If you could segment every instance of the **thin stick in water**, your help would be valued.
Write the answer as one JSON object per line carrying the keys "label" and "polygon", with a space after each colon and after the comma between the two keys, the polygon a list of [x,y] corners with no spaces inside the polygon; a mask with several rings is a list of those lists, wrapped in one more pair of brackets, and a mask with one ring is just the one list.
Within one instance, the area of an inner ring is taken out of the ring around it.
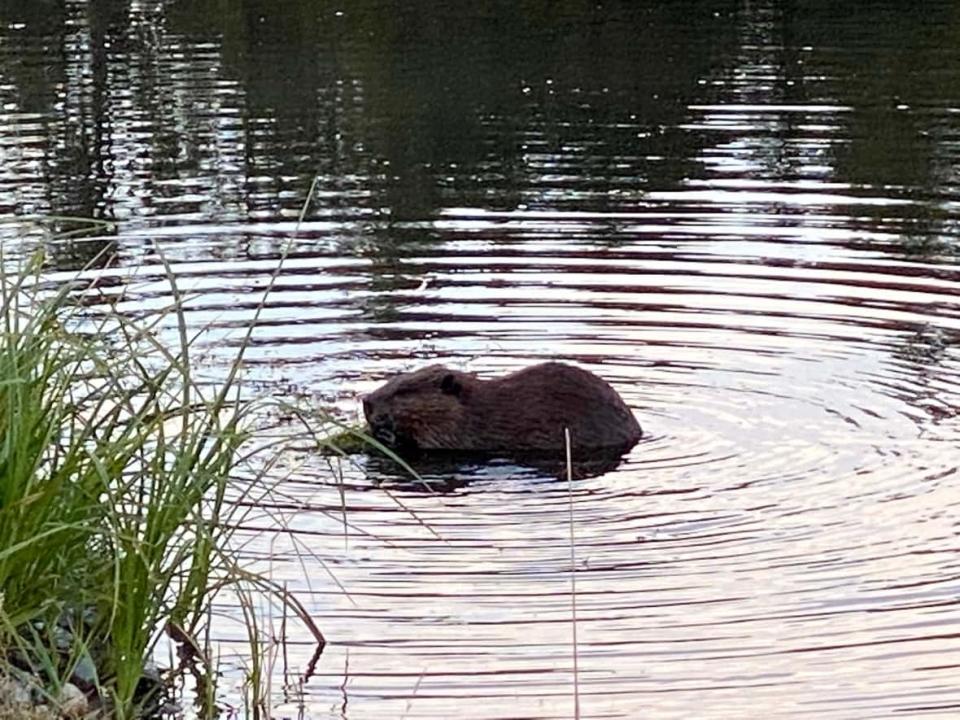
{"label": "thin stick in water", "polygon": [[573,667],[574,701],[574,720],[579,720],[580,716],[579,682],[577,620],[576,554],[575,556],[575,547],[572,464],[571,439],[569,428],[564,428],[568,484],[569,518],[570,575],[571,581],[571,607],[572,629]]}

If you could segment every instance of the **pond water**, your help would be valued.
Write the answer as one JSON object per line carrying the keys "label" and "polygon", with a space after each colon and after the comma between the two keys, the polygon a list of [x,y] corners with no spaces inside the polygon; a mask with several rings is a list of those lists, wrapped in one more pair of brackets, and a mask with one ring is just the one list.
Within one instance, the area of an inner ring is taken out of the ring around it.
{"label": "pond water", "polygon": [[[277,664],[276,717],[343,718],[574,718],[571,504],[576,574],[577,685],[582,718],[956,717],[960,710],[960,304],[960,14],[953,2],[842,4],[812,1],[411,3],[380,0],[222,3],[64,0],[58,3],[0,3],[0,212],[16,221],[0,224],[7,259],[32,250],[43,238],[22,216],[84,216],[114,221],[112,230],[50,247],[50,279],[71,276],[104,249],[113,254],[100,272],[102,292],[131,314],[170,302],[162,257],[187,289],[203,373],[220,378],[281,261],[248,355],[247,376],[259,392],[308,401],[356,419],[358,397],[394,373],[436,361],[491,376],[551,357],[576,362],[609,380],[635,411],[647,434],[614,471],[568,484],[513,462],[466,463],[434,469],[430,493],[363,455],[337,467],[308,453],[276,479],[281,483],[244,528],[248,554],[296,593],[330,641],[313,674],[296,695],[284,694]],[[290,679],[303,670],[314,648],[295,634],[287,644]],[[227,626],[217,632],[227,654],[240,635]]]}

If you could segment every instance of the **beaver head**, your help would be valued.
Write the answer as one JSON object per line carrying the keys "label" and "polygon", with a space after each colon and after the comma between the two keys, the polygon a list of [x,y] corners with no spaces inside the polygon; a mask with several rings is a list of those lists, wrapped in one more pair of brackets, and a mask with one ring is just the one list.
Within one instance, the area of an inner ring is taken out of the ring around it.
{"label": "beaver head", "polygon": [[364,413],[373,436],[384,444],[398,449],[423,450],[463,447],[465,442],[463,438],[465,411],[464,404],[477,380],[475,376],[438,365],[432,365],[414,372],[399,375],[362,399]]}

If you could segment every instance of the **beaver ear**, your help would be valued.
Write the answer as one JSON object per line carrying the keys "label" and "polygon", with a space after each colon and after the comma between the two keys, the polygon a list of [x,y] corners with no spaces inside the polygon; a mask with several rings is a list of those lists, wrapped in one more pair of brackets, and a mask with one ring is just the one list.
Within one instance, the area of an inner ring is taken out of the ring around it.
{"label": "beaver ear", "polygon": [[443,376],[440,385],[441,393],[452,395],[459,396],[462,390],[462,386],[461,384],[452,373],[448,373]]}

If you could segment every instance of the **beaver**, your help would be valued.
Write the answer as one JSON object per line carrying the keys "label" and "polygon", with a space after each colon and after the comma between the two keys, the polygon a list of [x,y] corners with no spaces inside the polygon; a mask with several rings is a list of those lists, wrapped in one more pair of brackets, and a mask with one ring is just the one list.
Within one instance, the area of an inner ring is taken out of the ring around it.
{"label": "beaver", "polygon": [[642,435],[641,427],[618,393],[601,378],[581,368],[559,362],[544,362],[495,379],[483,380],[472,374],[434,365],[396,376],[363,399],[363,408],[372,436],[398,451],[422,451],[441,450],[520,453],[557,453],[565,449],[564,427],[570,429],[572,450],[624,451],[635,445]]}

